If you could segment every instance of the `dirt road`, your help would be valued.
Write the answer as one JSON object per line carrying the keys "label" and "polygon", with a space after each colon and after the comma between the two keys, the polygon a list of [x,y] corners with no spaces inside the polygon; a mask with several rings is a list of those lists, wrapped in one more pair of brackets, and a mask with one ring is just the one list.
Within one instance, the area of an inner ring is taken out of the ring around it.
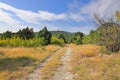
{"label": "dirt road", "polygon": [[[71,53],[72,55],[71,49],[72,48],[68,47],[64,55],[62,57],[61,55],[61,60],[63,65],[58,68],[55,74],[52,78],[53,79],[48,79],[51,80],[72,80],[73,78],[73,74],[69,72],[68,68],[69,70],[69,64]],[[39,65],[37,66],[36,67],[33,71],[34,72],[32,72],[24,78],[20,79],[23,80],[42,80],[41,77],[41,73],[42,75],[41,70],[44,66],[45,66],[47,62],[53,58],[54,58],[54,55],[58,53],[62,50],[62,48],[58,50],[49,57],[43,62]]]}
{"label": "dirt road", "polygon": [[61,49],[63,48],[59,49],[55,52],[53,52],[53,54],[46,59],[46,60],[41,63],[39,64],[41,65],[36,66],[34,70],[28,75],[25,77],[19,80],[42,80],[41,77],[41,70],[49,60],[51,60],[55,54],[59,53],[59,51],[63,50]]}
{"label": "dirt road", "polygon": [[63,62],[63,65],[59,67],[57,72],[55,74],[51,80],[73,80],[73,74],[68,71],[69,67],[69,63],[71,54],[72,54],[71,49],[72,48],[68,47],[65,54],[61,57],[61,61]]}

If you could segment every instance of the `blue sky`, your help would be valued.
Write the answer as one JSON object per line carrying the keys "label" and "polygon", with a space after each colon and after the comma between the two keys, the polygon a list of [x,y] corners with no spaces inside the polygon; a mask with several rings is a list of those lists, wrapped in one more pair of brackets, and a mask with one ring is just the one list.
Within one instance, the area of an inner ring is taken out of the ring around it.
{"label": "blue sky", "polygon": [[119,5],[120,7],[120,0],[0,0],[0,32],[4,32],[7,30],[14,31],[14,32],[26,27],[27,26],[34,28],[34,31],[38,31],[44,27],[45,26],[47,26],[48,30],[62,30],[72,32],[80,31],[86,34],[88,34],[90,30],[95,29],[95,27],[93,23],[93,14],[95,13],[99,13],[102,17],[106,16],[108,17],[112,15],[113,15],[116,10],[120,10]]}

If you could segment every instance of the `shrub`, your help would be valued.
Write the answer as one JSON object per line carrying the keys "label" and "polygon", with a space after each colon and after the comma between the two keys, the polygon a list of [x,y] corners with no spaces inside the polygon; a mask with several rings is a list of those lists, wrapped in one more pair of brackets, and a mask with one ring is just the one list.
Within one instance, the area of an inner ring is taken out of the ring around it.
{"label": "shrub", "polygon": [[46,40],[42,37],[43,38],[35,38],[27,40],[24,40],[18,37],[16,38],[17,37],[12,37],[14,38],[0,40],[0,46],[5,47],[23,47],[21,46],[28,47],[35,47],[42,46],[47,44]]}
{"label": "shrub", "polygon": [[72,36],[71,41],[71,42],[78,45],[78,44],[82,44],[82,39],[84,35],[82,34],[84,33],[78,32],[77,32]]}
{"label": "shrub", "polygon": [[52,36],[51,40],[51,44],[58,45],[63,45],[64,44],[64,40],[62,39],[60,39],[54,36]]}

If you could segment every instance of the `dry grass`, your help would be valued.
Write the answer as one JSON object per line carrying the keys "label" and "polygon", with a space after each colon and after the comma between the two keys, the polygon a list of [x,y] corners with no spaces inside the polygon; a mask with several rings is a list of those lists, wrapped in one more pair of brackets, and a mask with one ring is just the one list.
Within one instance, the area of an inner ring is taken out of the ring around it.
{"label": "dry grass", "polygon": [[42,62],[43,61],[55,51],[59,48],[61,47],[57,46],[54,46],[50,45],[45,47],[27,48],[22,48],[24,47],[20,48],[0,48],[0,80],[12,80],[16,79],[17,80],[17,78],[22,78],[20,77],[24,76],[33,70],[35,66],[36,65]]}
{"label": "dry grass", "polygon": [[74,44],[73,49],[73,53],[74,53],[71,58],[71,64],[72,68],[71,70],[75,75],[74,80],[119,80],[120,78],[120,54],[108,55],[99,56],[98,54],[100,53],[100,47],[95,45],[87,45],[75,46]]}
{"label": "dry grass", "polygon": [[54,55],[54,57],[49,61],[47,63],[42,69],[41,72],[42,70],[42,80],[46,80],[51,78],[55,73],[57,69],[61,64],[62,66],[62,63],[60,59],[61,57],[65,52],[66,48],[63,48],[61,51]]}

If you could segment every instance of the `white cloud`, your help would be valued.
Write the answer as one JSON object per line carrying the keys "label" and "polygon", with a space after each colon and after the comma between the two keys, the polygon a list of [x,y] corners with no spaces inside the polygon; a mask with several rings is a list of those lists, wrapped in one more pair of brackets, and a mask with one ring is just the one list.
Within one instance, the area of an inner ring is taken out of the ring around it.
{"label": "white cloud", "polygon": [[79,0],[73,0],[73,2],[68,5],[69,9],[69,13],[73,14],[71,15],[70,15],[73,20],[77,21],[81,22],[79,21],[84,21],[92,18],[94,13],[97,13],[101,15],[101,17],[109,17],[113,16],[115,11],[118,10],[120,10],[120,0],[92,0],[88,3],[84,3],[84,4]]}
{"label": "white cloud", "polygon": [[69,18],[72,20],[77,21],[75,22],[85,21],[85,19],[81,14],[77,13],[70,13],[69,16],[70,14]]}
{"label": "white cloud", "polygon": [[120,0],[92,0],[92,1],[83,7],[81,9],[81,14],[89,14],[91,16],[95,13],[99,13],[103,18],[105,16],[110,17],[110,15],[115,14],[113,13],[117,10],[120,10]]}
{"label": "white cloud", "polygon": [[[0,24],[0,33],[6,32],[8,30],[14,32],[16,32],[20,29],[27,28],[25,27],[33,28],[34,31],[38,31],[43,28],[42,25],[39,29],[38,25],[30,25],[22,24],[24,25],[16,24]],[[37,27],[36,28],[36,26],[37,26]]]}
{"label": "white cloud", "polygon": [[[14,16],[17,17],[23,21],[29,23],[38,24],[42,21],[49,21],[64,20],[71,20],[79,22],[80,21],[84,21],[84,18],[81,14],[72,12],[64,13],[57,14],[46,11],[42,11],[34,12],[26,10],[18,9],[7,4],[0,2],[0,9],[3,10],[1,9],[8,11],[9,11],[15,14]],[[9,16],[12,20],[9,21],[9,23],[13,21],[17,21],[12,23],[21,22],[17,20],[11,16],[10,15],[10,13],[3,11],[5,14],[8,14],[8,18]],[[5,21],[6,21],[6,17],[5,19],[3,15],[2,19]]]}
{"label": "white cloud", "polygon": [[18,24],[20,22],[18,21],[17,21],[11,17],[14,15],[10,14],[9,14],[5,12],[1,9],[0,10],[0,21],[5,23],[12,24]]}
{"label": "white cloud", "polygon": [[44,20],[49,20],[47,21],[56,20],[64,20],[66,18],[66,14],[64,13],[56,15],[57,14],[46,12],[48,11],[39,11],[39,13],[38,17]]}
{"label": "white cloud", "polygon": [[[15,16],[26,22],[30,23],[34,23],[35,24],[40,23],[40,21],[45,21],[43,20],[47,21],[62,20],[64,20],[66,18],[66,14],[64,13],[58,14],[52,13],[45,11],[40,11],[36,12],[28,11],[20,9],[18,9],[4,3],[0,2],[0,9],[2,9],[10,11],[16,14],[13,16]],[[11,18],[13,17],[8,14],[11,14],[4,11],[2,12],[6,14],[7,14],[8,17],[12,19],[12,21],[16,21],[17,20]],[[3,18],[6,16],[1,17],[4,19],[5,22],[6,18]]]}

